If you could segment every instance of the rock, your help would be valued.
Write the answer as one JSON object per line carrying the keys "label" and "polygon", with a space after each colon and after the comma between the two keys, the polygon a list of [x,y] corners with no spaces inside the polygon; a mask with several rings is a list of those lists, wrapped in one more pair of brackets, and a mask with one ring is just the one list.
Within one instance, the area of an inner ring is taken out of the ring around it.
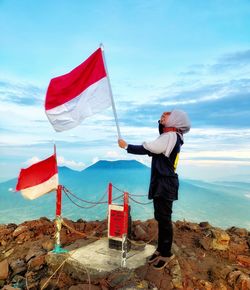
{"label": "rock", "polygon": [[175,288],[180,289],[182,288],[182,275],[180,266],[178,261],[176,259],[169,265],[170,269],[170,274],[172,278],[172,283]]}
{"label": "rock", "polygon": [[212,249],[217,250],[223,250],[223,251],[228,249],[229,248],[229,244],[230,238],[228,234],[224,231],[220,229],[211,229],[212,235],[213,233],[213,238],[212,243],[211,245]]}
{"label": "rock", "polygon": [[9,270],[9,265],[7,259],[6,259],[0,262],[0,279],[3,279],[4,280],[8,278]]}
{"label": "rock", "polygon": [[207,222],[203,222],[199,223],[199,226],[202,228],[207,229],[211,228],[211,225]]}
{"label": "rock", "polygon": [[228,290],[228,286],[227,288],[225,281],[218,280],[214,282],[213,285],[213,289],[216,290]]}
{"label": "rock", "polygon": [[0,240],[0,245],[4,246],[4,248],[7,244],[7,241],[5,240]]}
{"label": "rock", "polygon": [[10,256],[14,251],[14,248],[12,248],[10,249],[3,253],[5,254],[3,256],[6,258]]}
{"label": "rock", "polygon": [[230,272],[227,277],[227,281],[228,283],[231,287],[235,287],[234,286],[237,280],[240,276],[242,273],[242,272],[238,270],[233,270],[235,271]]}
{"label": "rock", "polygon": [[247,237],[248,235],[248,231],[244,228],[231,227],[231,228],[227,230],[229,233],[235,234],[239,236],[240,237]]}
{"label": "rock", "polygon": [[41,256],[45,254],[45,250],[39,246],[35,246],[31,248],[28,252],[25,258],[26,262],[28,262],[31,258]]}
{"label": "rock", "polygon": [[198,282],[198,286],[202,288],[198,288],[200,289],[205,290],[212,290],[213,286],[212,283],[204,280],[199,280]]}
{"label": "rock", "polygon": [[14,231],[12,235],[14,236],[12,237],[17,237],[18,236],[26,231],[28,231],[29,230],[27,226],[21,225],[17,227]]}
{"label": "rock", "polygon": [[18,244],[22,244],[24,242],[29,240],[34,237],[34,233],[32,231],[28,230],[28,231],[23,232],[17,236],[16,241]]}
{"label": "rock", "polygon": [[250,256],[240,255],[238,255],[236,259],[239,264],[246,267],[250,267]]}
{"label": "rock", "polygon": [[45,240],[42,244],[42,248],[47,251],[49,251],[53,250],[55,242],[54,240]]}
{"label": "rock", "polygon": [[179,221],[178,220],[175,224],[177,228],[181,228],[179,229],[186,231],[191,231],[198,232],[199,230],[199,226],[198,224],[184,221],[183,222]]}
{"label": "rock", "polygon": [[11,285],[7,285],[3,287],[2,290],[23,290],[20,288],[12,287]]}
{"label": "rock", "polygon": [[13,260],[10,264],[10,266],[13,272],[12,275],[14,275],[22,273],[26,271],[27,270],[27,266],[24,260],[22,259],[15,259],[17,260]]}
{"label": "rock", "polygon": [[37,271],[41,269],[45,264],[45,255],[41,256],[39,256],[31,259],[30,261],[29,259],[28,265],[31,270],[32,268],[32,271]]}
{"label": "rock", "polygon": [[211,246],[211,239],[207,237],[203,237],[199,239],[198,242],[201,246],[201,247],[207,251],[210,250]]}
{"label": "rock", "polygon": [[20,287],[18,288],[25,289],[26,287],[26,281],[25,277],[19,275],[15,275],[12,280],[11,283],[12,281],[12,286],[14,283],[15,287]]}
{"label": "rock", "polygon": [[100,290],[101,288],[97,286],[93,285],[92,284],[89,288],[89,284],[77,284],[79,285],[74,285],[69,288],[69,290],[90,290],[88,289],[93,290]]}
{"label": "rock", "polygon": [[238,278],[235,283],[234,288],[236,290],[242,290],[240,289],[244,290],[246,289],[246,290],[250,289],[250,277],[245,274],[242,273]]}
{"label": "rock", "polygon": [[173,242],[172,246],[172,250],[174,254],[178,256],[179,254],[181,257],[182,251],[180,248],[181,247],[178,247],[176,243]]}
{"label": "rock", "polygon": [[135,240],[137,240],[142,241],[147,240],[148,236],[147,232],[143,229],[141,225],[137,225],[134,230]]}
{"label": "rock", "polygon": [[234,254],[236,256],[240,254],[244,254],[242,253],[247,252],[247,247],[248,247],[245,241],[241,241],[241,240],[237,242],[233,241],[235,242],[231,242],[230,240],[229,251],[230,249],[230,254]]}
{"label": "rock", "polygon": [[130,280],[134,278],[135,274],[133,272],[125,270],[119,270],[119,272],[115,272],[111,274],[108,278],[108,283],[110,286],[111,287],[118,288],[124,286]]}
{"label": "rock", "polygon": [[0,288],[1,290],[4,285],[5,283],[5,280],[0,280]]}

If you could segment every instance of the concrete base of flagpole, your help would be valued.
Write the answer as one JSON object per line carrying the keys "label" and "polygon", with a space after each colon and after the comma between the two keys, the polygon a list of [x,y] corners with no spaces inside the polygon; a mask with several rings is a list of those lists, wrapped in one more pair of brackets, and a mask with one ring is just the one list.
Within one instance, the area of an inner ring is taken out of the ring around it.
{"label": "concrete base of flagpole", "polygon": [[[63,259],[68,258],[64,266],[64,270],[73,277],[82,281],[88,278],[86,273],[86,269],[87,269],[92,279],[96,279],[105,277],[108,273],[116,269],[121,269],[121,250],[110,249],[108,245],[108,238],[103,238],[101,239],[84,245],[84,242],[81,246],[78,241],[74,247],[74,243],[68,247],[69,251],[67,255],[55,255],[51,252],[47,256],[46,261],[50,267],[55,268],[61,264]],[[135,250],[131,249],[127,254],[126,261],[126,269],[132,270],[144,265],[147,263],[147,258],[152,255],[155,250],[155,246],[150,245],[146,245],[142,250]]]}

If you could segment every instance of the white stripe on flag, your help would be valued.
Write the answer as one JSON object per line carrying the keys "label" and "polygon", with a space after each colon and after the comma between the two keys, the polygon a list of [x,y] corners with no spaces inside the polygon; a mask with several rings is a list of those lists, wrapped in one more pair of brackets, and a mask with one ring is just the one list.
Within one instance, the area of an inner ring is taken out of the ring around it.
{"label": "white stripe on flag", "polygon": [[22,195],[27,199],[33,200],[45,194],[57,189],[58,185],[58,175],[56,172],[56,174],[46,181],[35,186],[24,189],[21,190]]}
{"label": "white stripe on flag", "polygon": [[56,131],[62,131],[70,129],[78,125],[81,121],[87,117],[92,115],[110,106],[111,106],[111,94],[107,77],[105,77],[90,86],[77,97],[63,104],[52,109],[46,111],[48,118]]}

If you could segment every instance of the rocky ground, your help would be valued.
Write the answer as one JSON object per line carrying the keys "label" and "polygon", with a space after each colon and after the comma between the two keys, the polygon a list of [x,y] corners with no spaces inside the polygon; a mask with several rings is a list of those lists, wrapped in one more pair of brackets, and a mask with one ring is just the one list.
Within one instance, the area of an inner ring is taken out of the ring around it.
{"label": "rocky ground", "polygon": [[[49,253],[54,247],[55,223],[45,218],[41,218],[38,220],[28,221],[18,225],[14,224],[0,225],[0,288],[5,289],[68,289],[72,290],[89,289],[95,290],[120,289],[200,289],[214,290],[241,289],[245,290],[250,289],[250,234],[247,230],[233,227],[225,231],[221,229],[213,227],[206,222],[198,224],[181,221],[174,222],[174,238],[173,251],[176,256],[164,270],[158,271],[146,264],[132,271],[124,268],[120,268],[99,279],[84,276],[80,277],[76,275],[62,263],[60,269],[55,269],[49,262]],[[87,244],[98,238],[107,235],[107,221],[88,222],[81,220],[75,221],[65,220],[71,229],[62,225],[61,236],[61,242],[64,247],[79,241],[83,244]],[[152,240],[151,244],[155,244],[156,231],[157,226],[154,220],[142,221],[134,221],[132,225],[132,240],[148,242]]]}

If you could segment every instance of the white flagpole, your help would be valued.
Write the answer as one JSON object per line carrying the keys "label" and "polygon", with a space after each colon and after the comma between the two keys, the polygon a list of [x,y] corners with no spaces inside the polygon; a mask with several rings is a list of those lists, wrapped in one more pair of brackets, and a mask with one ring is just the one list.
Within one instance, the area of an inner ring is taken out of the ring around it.
{"label": "white flagpole", "polygon": [[121,139],[121,133],[120,131],[118,119],[115,106],[112,90],[109,77],[108,71],[105,58],[104,51],[104,47],[102,43],[100,45],[100,49],[101,47],[104,63],[104,64],[107,75],[108,82],[111,95],[111,102],[114,116],[116,124],[118,136],[118,139]]}

